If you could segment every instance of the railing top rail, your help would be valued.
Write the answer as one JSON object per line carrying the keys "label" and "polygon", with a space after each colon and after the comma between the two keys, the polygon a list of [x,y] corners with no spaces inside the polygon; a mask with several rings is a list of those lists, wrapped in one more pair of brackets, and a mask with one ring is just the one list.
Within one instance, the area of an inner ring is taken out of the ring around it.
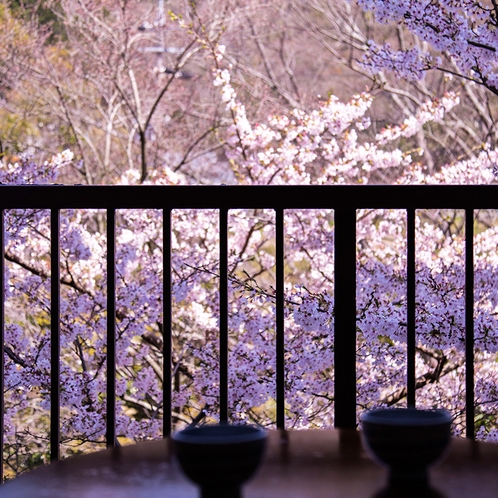
{"label": "railing top rail", "polygon": [[385,208],[402,209],[411,208],[428,209],[455,208],[492,209],[498,207],[498,185],[352,185],[260,186],[159,186],[155,185],[135,186],[38,185],[28,186],[24,185],[20,186],[0,185],[0,209],[21,208],[89,209],[178,208],[192,209],[227,208],[275,208],[292,209],[337,208],[348,209],[371,208]]}

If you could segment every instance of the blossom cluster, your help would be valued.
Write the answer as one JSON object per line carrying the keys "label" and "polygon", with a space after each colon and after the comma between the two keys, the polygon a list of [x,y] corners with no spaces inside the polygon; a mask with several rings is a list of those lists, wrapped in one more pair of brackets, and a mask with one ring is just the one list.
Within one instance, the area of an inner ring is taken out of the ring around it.
{"label": "blossom cluster", "polygon": [[268,122],[251,126],[245,112],[245,107],[238,101],[236,92],[232,86],[228,69],[221,69],[222,54],[216,53],[217,65],[214,71],[214,85],[220,87],[222,98],[232,116],[232,124],[227,132],[228,156],[231,160],[236,174],[248,183],[277,184],[367,183],[378,170],[405,170],[413,164],[413,155],[394,147],[384,147],[402,137],[413,137],[428,121],[440,122],[459,102],[459,96],[451,91],[442,96],[424,103],[417,112],[398,125],[387,126],[370,141],[361,141],[361,134],[371,125],[367,113],[372,103],[372,96],[366,93],[356,95],[348,102],[342,102],[334,95],[319,103],[319,108],[308,112],[296,108],[287,116],[270,116]]}
{"label": "blossom cluster", "polygon": [[[467,0],[456,2],[452,0],[401,0],[358,0],[358,4],[364,9],[373,12],[378,22],[388,24],[402,24],[422,41],[427,43],[438,53],[448,55],[454,63],[458,73],[492,89],[498,88],[497,74],[498,64],[498,38],[496,34],[496,5],[483,3],[476,0]],[[416,46],[402,50],[393,50],[389,44],[379,45],[373,41],[369,41],[365,58],[363,63],[374,73],[384,70],[393,71],[399,78],[420,79],[428,69],[437,68],[453,72],[455,68],[445,68],[440,57],[435,57]]]}

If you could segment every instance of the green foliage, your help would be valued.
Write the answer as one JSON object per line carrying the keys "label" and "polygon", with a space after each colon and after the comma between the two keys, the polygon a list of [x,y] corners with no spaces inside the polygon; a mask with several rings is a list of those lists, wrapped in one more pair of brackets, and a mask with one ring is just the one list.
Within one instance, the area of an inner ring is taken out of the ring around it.
{"label": "green foliage", "polygon": [[64,25],[60,20],[58,13],[61,7],[59,0],[53,0],[46,2],[41,2],[38,0],[11,0],[10,4],[10,8],[13,15],[24,20],[35,19],[40,26],[50,29],[50,35],[47,40],[47,44],[52,44],[58,41],[67,39]]}
{"label": "green foliage", "polygon": [[5,109],[0,109],[0,159],[8,155],[16,154],[25,150],[26,144],[33,140],[38,134],[38,130],[30,120],[24,116],[16,113],[12,113]]}

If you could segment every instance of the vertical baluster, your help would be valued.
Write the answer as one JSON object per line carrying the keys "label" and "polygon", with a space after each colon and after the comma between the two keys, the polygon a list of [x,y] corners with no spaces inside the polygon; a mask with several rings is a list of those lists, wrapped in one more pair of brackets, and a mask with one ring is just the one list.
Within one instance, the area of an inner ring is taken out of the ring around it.
{"label": "vertical baluster", "polygon": [[466,363],[466,437],[472,439],[475,437],[474,416],[474,317],[474,249],[473,244],[474,228],[473,209],[467,208],[465,214],[466,218],[465,227],[465,234],[466,238],[465,247],[465,319],[466,341],[465,347]]}
{"label": "vertical baluster", "polygon": [[5,241],[4,236],[4,210],[0,208],[0,279],[2,286],[0,292],[0,456],[1,454],[0,463],[0,484],[3,483],[3,458],[4,436],[4,419],[5,415],[4,394],[4,351],[5,329],[4,313],[5,293],[5,274],[4,245]]}
{"label": "vertical baluster", "polygon": [[415,370],[416,372],[415,357],[416,335],[416,305],[415,307],[416,287],[415,258],[415,209],[410,207],[407,211],[407,225],[406,229],[407,245],[407,381],[407,404],[411,407],[415,407],[416,399],[415,393],[416,387]]}
{"label": "vertical baluster", "polygon": [[284,209],[278,208],[275,213],[276,219],[276,303],[276,421],[278,429],[285,429],[285,340],[284,317],[284,254],[285,250],[284,245]]}
{"label": "vertical baluster", "polygon": [[334,404],[335,416],[335,426],[341,428],[354,428],[356,424],[356,209],[335,209],[335,256],[334,309],[334,358],[335,380],[335,400]]}
{"label": "vertical baluster", "polygon": [[107,447],[114,447],[116,439],[116,401],[115,397],[116,387],[116,295],[115,239],[115,209],[107,209],[107,375],[106,398],[107,402],[106,425],[106,439]]}
{"label": "vertical baluster", "polygon": [[60,213],[58,209],[52,209],[51,212],[51,398],[50,431],[50,456],[51,460],[58,460],[60,456],[60,346]]}
{"label": "vertical baluster", "polygon": [[220,242],[219,267],[220,277],[219,288],[220,320],[220,338],[219,340],[220,354],[220,422],[228,422],[228,262],[227,258],[228,254],[228,210],[222,207],[219,212],[219,226]]}
{"label": "vertical baluster", "polygon": [[171,294],[172,286],[171,249],[171,209],[165,209],[163,212],[163,437],[169,437],[171,433],[172,419],[172,335],[172,298]]}

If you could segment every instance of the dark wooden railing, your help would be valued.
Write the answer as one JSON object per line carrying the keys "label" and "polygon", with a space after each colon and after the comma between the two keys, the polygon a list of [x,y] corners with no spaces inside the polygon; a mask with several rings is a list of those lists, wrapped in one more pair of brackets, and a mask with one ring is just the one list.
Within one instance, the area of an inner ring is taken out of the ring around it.
{"label": "dark wooden railing", "polygon": [[[58,316],[60,303],[59,242],[59,209],[107,209],[108,271],[108,356],[107,389],[109,394],[115,391],[115,228],[115,210],[120,209],[162,209],[164,218],[164,248],[171,247],[171,210],[176,209],[215,209],[219,211],[220,232],[220,420],[228,420],[228,325],[227,222],[229,209],[241,208],[263,208],[276,210],[276,308],[277,352],[276,382],[277,428],[284,428],[285,395],[284,328],[284,210],[289,209],[333,209],[335,233],[335,421],[336,427],[356,427],[356,352],[356,308],[355,297],[356,275],[356,209],[368,208],[407,210],[407,290],[408,310],[407,397],[409,405],[415,405],[415,209],[463,209],[466,214],[466,226],[472,228],[474,209],[498,209],[498,186],[160,186],[0,186],[0,247],[4,248],[3,212],[8,209],[49,209],[51,213],[51,282],[52,316]],[[474,305],[473,286],[473,228],[466,232],[466,403],[467,437],[474,437],[474,353],[473,322]],[[60,329],[59,320],[51,320],[52,333],[51,454],[53,459],[59,458],[59,381]],[[107,394],[107,445],[112,446],[115,440],[115,396]],[[171,382],[164,380],[164,434],[169,436],[171,429]],[[173,318],[171,308],[171,279],[164,278],[164,309],[165,331]],[[171,338],[165,334],[164,357],[164,379],[171,378]],[[0,343],[3,373],[4,295],[0,292],[1,334]],[[172,268],[170,251],[164,250],[164,268]],[[0,256],[0,273],[4,275],[4,258]],[[0,393],[3,393],[3,375],[0,375]],[[0,405],[0,416],[3,424],[3,401]],[[0,443],[3,448],[3,430],[0,430]]]}

